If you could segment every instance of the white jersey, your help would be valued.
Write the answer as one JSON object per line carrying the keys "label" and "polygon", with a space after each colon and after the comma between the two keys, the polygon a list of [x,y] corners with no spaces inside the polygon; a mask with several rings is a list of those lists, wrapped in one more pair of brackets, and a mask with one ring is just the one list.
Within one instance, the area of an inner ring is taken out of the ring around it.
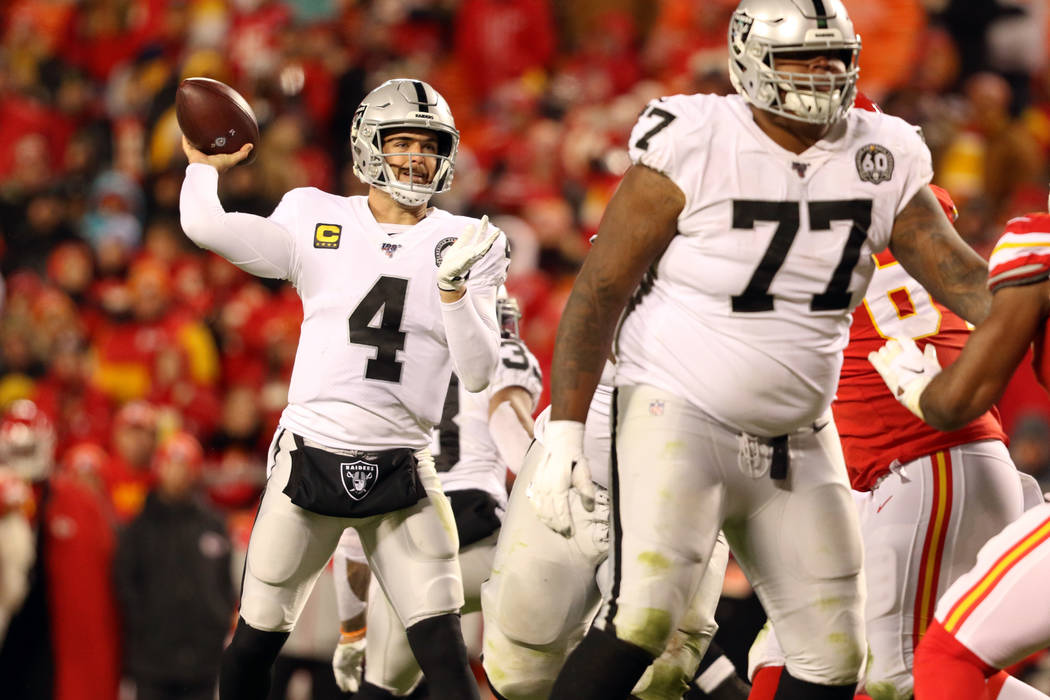
{"label": "white jersey", "polygon": [[495,498],[501,509],[505,509],[507,501],[506,478],[507,466],[489,432],[489,406],[491,398],[506,387],[519,386],[528,392],[531,400],[530,412],[535,410],[542,390],[542,375],[538,362],[522,341],[516,338],[503,338],[500,347],[500,360],[487,388],[479,393],[468,393],[454,375],[449,386],[441,422],[435,433],[431,449],[445,492],[480,488]]}
{"label": "white jersey", "polygon": [[[589,407],[584,433],[584,455],[587,459],[593,483],[608,489],[610,482],[610,463],[612,443],[612,421],[611,416],[616,366],[607,360]],[[547,406],[536,419],[534,427],[534,437],[543,445],[545,432],[550,419],[551,407]]]}
{"label": "white jersey", "polygon": [[677,393],[734,430],[762,436],[784,435],[815,420],[829,407],[837,382],[853,307],[862,299],[873,270],[872,254],[887,247],[895,217],[932,178],[931,156],[916,129],[900,119],[880,113],[852,109],[826,138],[797,156],[777,145],[756,125],[748,105],[740,96],[682,95],[657,99],[643,112],[630,138],[630,159],[667,175],[685,194],[685,205],[678,219],[678,231],[627,307],[617,338],[617,385],[649,384]]}
{"label": "white jersey", "polygon": [[[443,253],[467,226],[478,221],[432,208],[421,222],[393,238],[375,220],[364,196],[344,197],[305,187],[288,192],[270,218],[291,233],[291,280],[303,301],[304,317],[289,390],[289,401],[279,425],[327,447],[365,449],[427,446],[432,426],[439,421],[443,397],[452,371],[435,277]],[[502,233],[485,256],[471,269],[468,287],[497,286],[505,280],[508,259],[506,242]]]}

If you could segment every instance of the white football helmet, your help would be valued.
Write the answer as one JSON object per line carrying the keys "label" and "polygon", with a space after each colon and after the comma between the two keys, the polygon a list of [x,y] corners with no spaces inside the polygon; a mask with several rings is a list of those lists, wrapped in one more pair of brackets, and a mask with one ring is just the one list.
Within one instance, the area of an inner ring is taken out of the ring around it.
{"label": "white football helmet", "polygon": [[519,321],[522,317],[522,313],[520,307],[516,298],[510,297],[505,286],[501,284],[498,288],[496,301],[497,309],[497,315],[500,323],[501,335],[502,338],[519,338]]}
{"label": "white football helmet", "polygon": [[[379,188],[403,205],[413,207],[427,203],[433,195],[447,191],[451,185],[460,135],[447,102],[434,88],[422,81],[406,79],[392,79],[372,90],[364,99],[356,111],[352,122],[351,141],[354,174],[364,183]],[[438,167],[428,183],[400,182],[389,164],[381,149],[383,132],[398,128],[420,128],[434,131],[438,138],[438,152],[436,156],[429,154],[397,154],[402,155],[423,155],[438,158]]]}
{"label": "white football helmet", "polygon": [[[799,121],[818,124],[831,124],[843,117],[853,104],[859,72],[857,60],[862,44],[841,0],[743,0],[732,15],[728,31],[730,79],[736,91],[755,107]],[[817,51],[840,58],[847,67],[844,74],[813,74],[777,71],[777,55],[800,51]]]}

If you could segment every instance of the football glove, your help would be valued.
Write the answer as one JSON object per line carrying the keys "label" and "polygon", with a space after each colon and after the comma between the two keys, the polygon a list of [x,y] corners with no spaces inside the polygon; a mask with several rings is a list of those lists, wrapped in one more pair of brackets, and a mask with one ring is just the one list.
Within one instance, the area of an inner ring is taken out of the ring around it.
{"label": "football glove", "polygon": [[487,253],[500,233],[499,229],[494,226],[489,227],[488,216],[483,216],[479,225],[470,224],[454,243],[444,251],[438,270],[437,284],[440,290],[452,292],[460,290],[465,284],[467,275],[473,265]]}
{"label": "football glove", "polygon": [[924,419],[920,404],[920,397],[929,383],[941,370],[934,345],[929,342],[922,352],[911,338],[893,338],[888,341],[877,351],[869,353],[868,358],[899,402],[920,419]]}
{"label": "football glove", "polygon": [[333,655],[332,664],[335,679],[338,686],[343,692],[354,693],[360,689],[363,671],[363,664],[366,647],[366,638],[362,636],[357,639],[349,641],[341,641],[336,647]]}
{"label": "football glove", "polygon": [[577,421],[559,420],[549,422],[544,438],[546,454],[538,466],[526,493],[540,520],[551,529],[566,537],[572,536],[573,528],[569,499],[570,488],[575,487],[585,510],[593,512],[596,494],[589,466],[583,451],[584,424]]}

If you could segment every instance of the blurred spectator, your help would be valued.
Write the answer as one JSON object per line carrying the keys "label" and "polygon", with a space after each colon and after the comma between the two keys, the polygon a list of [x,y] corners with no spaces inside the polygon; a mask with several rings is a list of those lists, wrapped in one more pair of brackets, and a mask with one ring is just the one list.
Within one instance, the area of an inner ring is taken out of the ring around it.
{"label": "blurred spectator", "polygon": [[8,467],[0,466],[0,644],[2,644],[11,618],[21,608],[29,587],[29,573],[35,561],[35,538],[28,512],[32,497],[29,484]]}
{"label": "blurred spectator", "polygon": [[90,383],[91,370],[90,357],[82,338],[73,333],[66,332],[52,346],[47,374],[36,384],[33,399],[57,428],[57,453],[61,456],[75,442],[92,441],[100,445],[108,441],[112,411],[111,403],[105,395]]}
{"label": "blurred spectator", "polygon": [[101,476],[114,512],[119,522],[126,523],[136,516],[142,508],[148,492],[153,484],[153,476],[150,469],[157,441],[157,416],[153,406],[143,401],[132,401],[120,408],[114,419],[110,447],[110,457]]}
{"label": "blurred spectator", "polygon": [[54,430],[45,415],[30,401],[17,401],[7,410],[0,425],[0,462],[32,485],[33,499],[30,512],[35,532],[35,562],[30,577],[30,588],[22,606],[12,619],[0,650],[0,669],[5,696],[62,700],[108,700],[116,697],[119,674],[119,620],[111,583],[111,570],[115,539],[110,521],[96,494],[76,480],[54,472]]}
{"label": "blurred spectator", "polygon": [[136,700],[213,700],[223,642],[231,622],[235,602],[230,569],[230,541],[222,517],[201,504],[197,498],[203,454],[200,444],[188,433],[176,432],[160,445],[152,465],[157,486],[148,496],[143,510],[121,534],[114,571],[124,624],[126,642],[124,672],[134,683]]}
{"label": "blurred spectator", "polygon": [[520,79],[533,72],[541,73],[549,67],[554,56],[556,38],[549,4],[543,0],[463,0],[456,18],[455,52],[460,64],[468,68],[472,85],[479,95],[489,95],[505,82]]}

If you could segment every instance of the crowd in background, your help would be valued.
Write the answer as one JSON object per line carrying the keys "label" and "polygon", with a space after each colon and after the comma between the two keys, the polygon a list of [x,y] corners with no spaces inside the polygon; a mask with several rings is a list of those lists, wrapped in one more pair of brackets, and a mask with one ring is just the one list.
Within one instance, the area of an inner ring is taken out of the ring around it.
{"label": "crowd in background", "polygon": [[[36,402],[55,427],[57,470],[94,487],[113,522],[124,526],[138,516],[160,477],[154,466],[157,445],[183,431],[201,442],[200,468],[193,471],[213,507],[227,514],[236,537],[246,537],[245,523],[264,480],[265,450],[285,401],[302,312],[296,293],[288,284],[252,278],[188,242],[178,226],[178,197],[185,163],[174,113],[174,92],[183,77],[206,76],[231,84],[251,102],[262,128],[255,161],[223,177],[221,195],[227,209],[269,215],[284,191],[305,185],[350,195],[367,192],[351,173],[349,135],[352,113],[367,91],[389,77],[409,76],[428,81],[448,99],[462,135],[453,190],[433,203],[454,212],[491,216],[512,240],[513,256],[508,286],[523,308],[522,336],[547,370],[560,311],[608,199],[628,164],[625,140],[642,106],[661,93],[731,92],[726,67],[726,26],[737,0],[232,0],[9,0],[0,9],[0,265],[5,281],[0,330],[0,410],[25,397]],[[949,189],[960,208],[959,231],[976,249],[987,255],[1009,216],[1044,208],[1050,171],[1050,11],[1042,0],[844,0],[863,40],[860,88],[887,111],[922,127],[935,161],[935,182]],[[1029,373],[1020,375],[1001,406],[1019,466],[1034,473],[1050,491],[1050,406]]]}

